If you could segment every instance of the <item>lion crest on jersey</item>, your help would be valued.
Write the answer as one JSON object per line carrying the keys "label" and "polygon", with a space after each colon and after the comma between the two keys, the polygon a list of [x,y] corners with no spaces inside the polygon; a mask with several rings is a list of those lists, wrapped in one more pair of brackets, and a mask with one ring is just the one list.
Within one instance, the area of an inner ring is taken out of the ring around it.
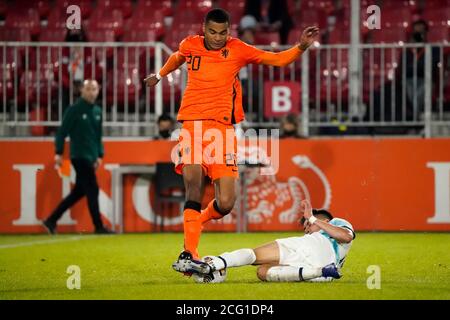
{"label": "lion crest on jersey", "polygon": [[221,50],[221,53],[222,57],[227,58],[229,54],[229,49],[225,48]]}

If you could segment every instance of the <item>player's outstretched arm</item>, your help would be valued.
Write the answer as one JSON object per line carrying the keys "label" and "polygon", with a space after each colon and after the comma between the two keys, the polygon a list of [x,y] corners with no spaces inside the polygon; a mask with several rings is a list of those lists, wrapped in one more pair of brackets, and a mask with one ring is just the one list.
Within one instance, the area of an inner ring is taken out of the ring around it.
{"label": "player's outstretched arm", "polygon": [[276,53],[268,51],[262,51],[260,59],[260,63],[262,64],[281,67],[288,65],[297,59],[302,53],[308,49],[310,45],[314,42],[316,38],[319,33],[319,28],[314,26],[305,29],[302,34],[299,40],[299,43],[287,50]]}
{"label": "player's outstretched arm", "polygon": [[182,55],[177,51],[172,54],[169,58],[165,64],[157,74],[151,74],[144,79],[144,83],[145,82],[147,86],[154,86],[159,82],[161,78],[167,75],[173,71],[179,68],[186,60],[184,56]]}
{"label": "player's outstretched arm", "polygon": [[345,228],[332,225],[325,221],[313,217],[311,205],[308,200],[304,200],[301,202],[301,206],[305,219],[306,219],[313,223],[326,232],[329,236],[333,238],[340,243],[350,243],[353,239],[353,235],[350,230]]}

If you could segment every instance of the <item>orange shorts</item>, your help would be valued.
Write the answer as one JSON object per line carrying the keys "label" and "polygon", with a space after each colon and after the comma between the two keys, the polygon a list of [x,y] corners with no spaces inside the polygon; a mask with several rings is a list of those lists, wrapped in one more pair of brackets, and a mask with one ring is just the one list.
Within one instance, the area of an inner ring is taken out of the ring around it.
{"label": "orange shorts", "polygon": [[188,164],[201,164],[205,174],[213,181],[222,177],[231,177],[238,178],[238,171],[236,155],[237,144],[235,132],[233,125],[229,125],[213,120],[198,120],[196,121],[184,121],[181,130],[177,148],[178,150],[178,157],[175,164],[175,169],[178,174],[182,174],[183,167]]}

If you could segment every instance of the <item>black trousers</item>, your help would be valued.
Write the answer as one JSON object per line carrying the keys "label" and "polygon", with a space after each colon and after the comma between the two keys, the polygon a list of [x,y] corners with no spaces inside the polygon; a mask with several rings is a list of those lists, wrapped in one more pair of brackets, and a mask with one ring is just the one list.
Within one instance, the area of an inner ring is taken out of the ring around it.
{"label": "black trousers", "polygon": [[94,164],[86,159],[71,159],[72,164],[76,172],[76,181],[75,186],[72,190],[55,209],[47,220],[48,221],[55,224],[61,217],[65,211],[71,207],[83,197],[87,196],[88,207],[94,225],[96,229],[104,228],[100,216],[99,205],[98,201],[99,189],[96,178]]}

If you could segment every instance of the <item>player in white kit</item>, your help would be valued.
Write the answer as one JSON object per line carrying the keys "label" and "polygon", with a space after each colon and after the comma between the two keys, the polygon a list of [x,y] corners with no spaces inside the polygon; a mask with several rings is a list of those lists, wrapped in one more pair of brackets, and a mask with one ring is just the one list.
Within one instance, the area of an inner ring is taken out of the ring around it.
{"label": "player in white kit", "polygon": [[329,281],[342,277],[340,272],[355,235],[352,225],[344,219],[334,218],[328,211],[312,209],[309,201],[303,199],[302,204],[303,215],[301,222],[305,232],[304,236],[279,239],[254,249],[241,249],[231,252],[226,252],[217,257],[211,256],[204,265],[191,268],[201,273],[208,273],[225,268],[236,267],[248,265],[259,265],[257,272],[258,278],[263,281],[283,282],[290,281]]}

